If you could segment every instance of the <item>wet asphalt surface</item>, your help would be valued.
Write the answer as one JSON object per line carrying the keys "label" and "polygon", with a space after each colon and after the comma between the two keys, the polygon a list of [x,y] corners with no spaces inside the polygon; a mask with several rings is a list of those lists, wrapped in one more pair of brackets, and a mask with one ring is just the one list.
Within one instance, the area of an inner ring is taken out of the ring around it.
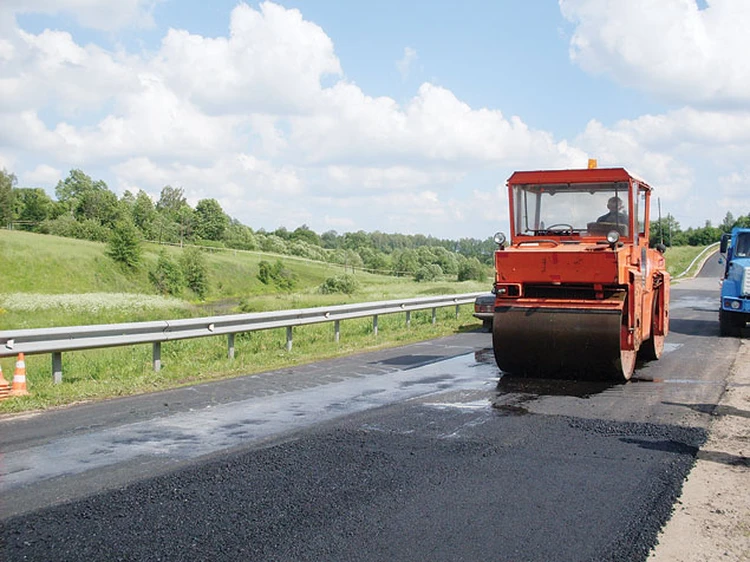
{"label": "wet asphalt surface", "polygon": [[693,463],[738,345],[737,340],[718,338],[718,284],[710,261],[704,277],[672,287],[672,328],[662,360],[638,366],[633,382],[618,386],[607,382],[518,379],[502,376],[493,362],[490,334],[477,332],[238,379],[0,422],[0,558],[4,560],[530,560],[645,560]]}

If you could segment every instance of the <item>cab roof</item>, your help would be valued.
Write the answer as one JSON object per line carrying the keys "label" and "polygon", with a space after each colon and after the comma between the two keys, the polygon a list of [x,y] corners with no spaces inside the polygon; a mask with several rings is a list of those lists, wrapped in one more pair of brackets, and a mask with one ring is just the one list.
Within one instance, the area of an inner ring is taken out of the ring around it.
{"label": "cab roof", "polygon": [[649,190],[653,189],[645,181],[623,168],[593,168],[591,169],[567,169],[555,170],[515,171],[507,181],[508,185],[544,184],[587,183],[602,183],[634,180]]}

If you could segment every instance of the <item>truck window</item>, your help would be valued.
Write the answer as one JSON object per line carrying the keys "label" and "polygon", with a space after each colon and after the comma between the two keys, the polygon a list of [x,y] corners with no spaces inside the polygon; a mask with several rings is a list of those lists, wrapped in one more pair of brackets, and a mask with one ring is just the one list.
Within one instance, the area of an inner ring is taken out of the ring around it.
{"label": "truck window", "polygon": [[750,233],[740,233],[737,238],[737,244],[734,253],[735,256],[740,257],[748,257],[750,254]]}

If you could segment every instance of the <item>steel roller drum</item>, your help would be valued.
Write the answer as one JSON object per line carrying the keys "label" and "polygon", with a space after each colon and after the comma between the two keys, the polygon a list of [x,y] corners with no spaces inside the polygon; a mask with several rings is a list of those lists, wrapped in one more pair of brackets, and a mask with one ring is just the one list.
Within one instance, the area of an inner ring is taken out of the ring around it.
{"label": "steel roller drum", "polygon": [[523,376],[596,378],[604,376],[622,378],[623,372],[620,366],[620,338],[622,318],[622,311],[618,309],[579,309],[572,308],[501,306],[496,308],[493,324],[493,348],[497,365],[503,372]]}

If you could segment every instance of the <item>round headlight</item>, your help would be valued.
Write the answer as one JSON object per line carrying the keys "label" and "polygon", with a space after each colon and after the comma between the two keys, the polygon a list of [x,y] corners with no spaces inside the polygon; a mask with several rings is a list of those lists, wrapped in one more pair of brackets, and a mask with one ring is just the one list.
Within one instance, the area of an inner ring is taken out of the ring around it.
{"label": "round headlight", "polygon": [[740,302],[738,301],[732,301],[731,304],[731,308],[736,310],[740,308]]}
{"label": "round headlight", "polygon": [[618,231],[614,230],[607,232],[607,234],[606,239],[609,244],[614,244],[618,242],[620,238],[620,235]]}
{"label": "round headlight", "polygon": [[497,232],[494,236],[494,241],[498,246],[502,246],[506,241],[506,235],[501,232]]}

